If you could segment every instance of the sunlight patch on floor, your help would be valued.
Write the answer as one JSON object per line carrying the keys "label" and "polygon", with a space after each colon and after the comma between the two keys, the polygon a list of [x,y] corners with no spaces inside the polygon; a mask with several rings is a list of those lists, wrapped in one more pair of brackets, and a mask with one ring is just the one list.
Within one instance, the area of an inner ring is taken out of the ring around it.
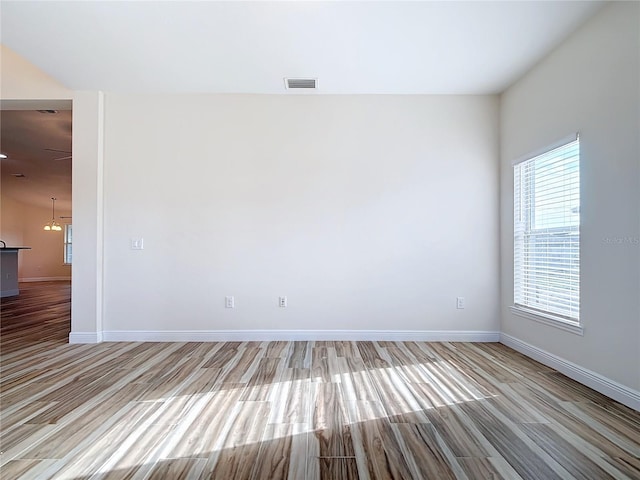
{"label": "sunlight patch on floor", "polygon": [[[426,410],[451,406],[495,397],[495,395],[482,395],[479,391],[470,389],[452,375],[452,366],[443,360],[412,365],[413,372],[406,372],[407,366],[370,369],[359,372],[372,377],[374,384],[388,384],[397,401],[340,400],[346,407],[343,413],[343,426],[350,426],[400,415],[422,414]],[[159,459],[166,458],[174,447],[190,431],[209,402],[220,400],[221,396],[239,394],[250,398],[252,393],[263,390],[265,385],[232,387],[206,392],[169,396],[144,402],[148,403],[163,402],[162,406],[147,419],[135,427],[106,463],[102,465],[98,473],[106,473],[115,467],[122,468],[136,467],[141,462],[133,455],[126,455],[145,437],[154,431],[162,429],[162,425],[171,430],[166,438],[153,447],[145,457]],[[343,399],[354,399],[359,388],[353,376],[353,370],[331,374],[332,383],[322,383],[322,376],[317,376],[306,379],[285,380],[269,383],[264,401],[275,406],[269,414],[269,423],[281,423],[294,394],[299,396],[298,403],[306,406],[307,411],[297,412],[305,421],[289,423],[297,435],[304,435],[333,427],[319,418],[315,418],[310,406],[315,404],[318,386],[333,385]],[[196,445],[188,452],[191,457],[207,457],[218,451],[281,439],[293,435],[289,429],[267,428],[261,438],[245,438],[242,430],[249,430],[256,418],[242,418],[243,404],[256,403],[239,401],[225,417],[219,419],[224,425],[214,446],[214,451],[204,450]],[[419,375],[434,393],[429,399],[430,405],[415,399],[425,394],[415,395],[412,391],[413,386],[408,380],[409,375]],[[178,407],[179,413],[169,418],[162,418],[173,407]],[[147,439],[142,444],[149,444]]]}

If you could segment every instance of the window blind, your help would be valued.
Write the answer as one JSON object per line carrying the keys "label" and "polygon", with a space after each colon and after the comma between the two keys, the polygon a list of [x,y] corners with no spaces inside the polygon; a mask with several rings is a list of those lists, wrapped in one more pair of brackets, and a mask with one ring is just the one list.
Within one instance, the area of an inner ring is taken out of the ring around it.
{"label": "window blind", "polygon": [[579,321],[580,187],[579,138],[575,140],[514,165],[514,305],[549,315],[574,323]]}

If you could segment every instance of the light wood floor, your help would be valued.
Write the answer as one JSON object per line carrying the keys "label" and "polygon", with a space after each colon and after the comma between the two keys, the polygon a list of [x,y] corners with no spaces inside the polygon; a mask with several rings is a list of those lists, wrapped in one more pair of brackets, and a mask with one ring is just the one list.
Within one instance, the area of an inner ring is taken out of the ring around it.
{"label": "light wood floor", "polygon": [[60,312],[68,311],[68,286],[54,284],[38,294],[38,287],[25,288],[20,300],[2,301],[1,478],[119,479],[132,478],[171,479],[189,478],[244,479],[388,479],[569,479],[640,478],[640,414],[498,344],[383,342],[105,343],[97,345],[67,345],[68,324],[59,319]]}

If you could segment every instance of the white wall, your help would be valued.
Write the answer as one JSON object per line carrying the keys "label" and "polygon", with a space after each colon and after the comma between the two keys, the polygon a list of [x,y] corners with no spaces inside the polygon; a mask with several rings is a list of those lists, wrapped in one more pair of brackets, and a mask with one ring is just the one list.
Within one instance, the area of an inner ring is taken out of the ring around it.
{"label": "white wall", "polygon": [[103,179],[103,138],[104,134],[103,117],[103,96],[101,92],[91,92],[79,91],[74,93],[73,104],[73,156],[72,189],[74,225],[73,269],[71,327],[70,342],[97,342],[102,340],[103,264],[103,193],[102,189]]}
{"label": "white wall", "polygon": [[[613,3],[606,7],[523,78],[503,94],[501,100],[501,158],[502,330],[506,334],[633,389],[640,390],[640,152],[639,145],[640,123],[640,3]],[[511,161],[576,131],[580,131],[581,155],[581,321],[584,326],[584,337],[515,316],[508,310],[513,301],[513,186]]]}
{"label": "white wall", "polygon": [[[104,181],[105,215],[104,330],[186,330],[309,329],[498,331],[498,106],[497,97],[395,96],[153,96],[105,94],[105,124]],[[144,237],[144,251],[132,251],[129,244],[131,237]],[[235,295],[236,309],[224,309],[224,295]],[[289,305],[285,310],[277,307],[277,296],[288,295]],[[456,310],[456,296],[466,296],[466,310]]]}

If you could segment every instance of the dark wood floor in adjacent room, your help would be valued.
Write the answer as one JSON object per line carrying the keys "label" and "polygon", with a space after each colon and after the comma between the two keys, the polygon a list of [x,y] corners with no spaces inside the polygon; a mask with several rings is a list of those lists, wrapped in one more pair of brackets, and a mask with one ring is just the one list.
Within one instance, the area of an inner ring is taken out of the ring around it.
{"label": "dark wood floor in adjacent room", "polygon": [[0,471],[2,479],[34,478],[87,479],[109,478],[324,479],[569,479],[640,478],[640,414],[609,399],[499,344],[386,342],[104,343],[97,345],[69,345],[69,284],[21,284],[21,297],[2,300],[1,450]]}
{"label": "dark wood floor in adjacent room", "polygon": [[20,292],[18,296],[2,298],[0,302],[1,313],[0,342],[3,355],[32,346],[38,346],[42,348],[59,346],[67,343],[70,331],[71,305],[71,283],[67,281],[19,283]]}

